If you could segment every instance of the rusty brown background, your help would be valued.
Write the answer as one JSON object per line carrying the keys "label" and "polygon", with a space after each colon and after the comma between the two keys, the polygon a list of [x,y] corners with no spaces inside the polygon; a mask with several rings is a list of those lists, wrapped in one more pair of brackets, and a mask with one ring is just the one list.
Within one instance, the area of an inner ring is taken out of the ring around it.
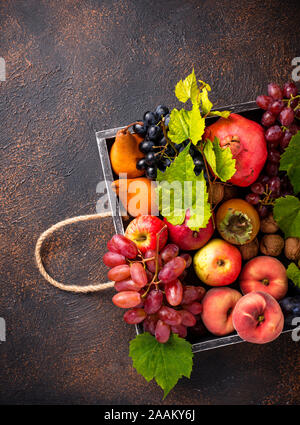
{"label": "rusty brown background", "polygon": [[[283,83],[291,77],[291,59],[300,55],[299,37],[300,5],[298,0],[270,1],[125,0],[121,1],[72,0],[3,0],[0,4],[0,55],[6,59],[7,81],[0,83],[1,230],[0,249],[1,286],[0,317],[5,318],[7,326],[7,341],[0,344],[0,403],[5,404],[43,403],[56,404],[300,404],[300,345],[292,341],[290,335],[283,335],[274,342],[264,346],[244,344],[196,354],[191,380],[182,379],[163,403],[161,391],[154,382],[148,383],[133,369],[128,353],[128,344],[135,334],[134,328],[122,322],[122,312],[111,304],[112,291],[91,295],[77,295],[63,292],[51,286],[40,277],[33,260],[34,247],[39,234],[51,225],[68,217],[95,212],[97,198],[96,186],[102,175],[95,139],[95,131],[122,125],[141,118],[143,112],[161,103],[175,107],[173,88],[177,81],[188,74],[194,66],[198,76],[212,86],[214,103],[218,106],[249,101],[265,90],[269,81]],[[46,265],[54,276],[63,281],[77,284],[104,280],[105,272],[101,262],[107,240],[113,233],[111,218],[99,223],[81,224],[57,233],[45,246],[44,253]]]}

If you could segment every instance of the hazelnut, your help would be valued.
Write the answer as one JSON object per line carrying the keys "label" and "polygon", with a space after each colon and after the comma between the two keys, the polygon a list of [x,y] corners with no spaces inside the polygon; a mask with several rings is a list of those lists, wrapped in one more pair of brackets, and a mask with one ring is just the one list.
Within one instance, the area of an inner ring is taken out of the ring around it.
{"label": "hazelnut", "polygon": [[285,250],[284,248],[285,256],[289,259],[294,261],[300,259],[300,238],[292,237],[288,238],[287,238],[285,242]]}
{"label": "hazelnut", "polygon": [[275,257],[280,255],[284,247],[284,240],[280,235],[274,234],[266,234],[268,235],[264,235],[260,243],[260,251],[265,255],[273,256]]}
{"label": "hazelnut", "polygon": [[[209,187],[209,200],[211,196],[211,198],[212,204],[216,204],[215,205],[222,201],[222,200],[224,196],[224,185],[220,183],[213,183],[211,187],[210,189]],[[212,191],[211,189],[212,187]]]}
{"label": "hazelnut", "polygon": [[254,239],[254,240],[247,244],[242,245],[238,246],[239,251],[240,250],[243,260],[247,261],[256,256],[257,256],[259,249],[259,243],[257,238]]}
{"label": "hazelnut", "polygon": [[269,234],[276,233],[279,229],[279,227],[274,219],[273,215],[271,212],[269,215],[261,220],[260,226],[260,230],[264,233]]}

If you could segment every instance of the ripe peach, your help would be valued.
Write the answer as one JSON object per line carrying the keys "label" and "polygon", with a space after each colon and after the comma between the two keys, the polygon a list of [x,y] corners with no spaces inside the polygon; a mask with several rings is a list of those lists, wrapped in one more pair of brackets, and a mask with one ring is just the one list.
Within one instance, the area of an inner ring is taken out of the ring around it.
{"label": "ripe peach", "polygon": [[214,335],[222,336],[230,333],[234,331],[232,320],[232,313],[237,302],[242,297],[241,293],[234,289],[226,287],[220,287],[208,290],[202,301],[203,309],[201,316],[203,322],[206,328]]}
{"label": "ripe peach", "polygon": [[242,339],[248,342],[260,344],[266,343],[275,340],[280,334],[284,325],[284,317],[279,304],[270,294],[260,291],[255,291],[243,296],[237,303],[233,311],[232,319],[234,328]]}
{"label": "ripe peach", "polygon": [[238,248],[221,239],[214,239],[196,252],[193,263],[196,274],[205,284],[212,286],[222,286],[231,284],[237,279],[242,267],[242,259],[241,254]]}
{"label": "ripe peach", "polygon": [[286,270],[282,263],[276,258],[269,256],[258,256],[247,262],[243,268],[239,279],[240,287],[243,294],[246,294],[253,291],[260,291],[268,293],[278,300],[282,299],[286,295],[288,288],[288,282]]}

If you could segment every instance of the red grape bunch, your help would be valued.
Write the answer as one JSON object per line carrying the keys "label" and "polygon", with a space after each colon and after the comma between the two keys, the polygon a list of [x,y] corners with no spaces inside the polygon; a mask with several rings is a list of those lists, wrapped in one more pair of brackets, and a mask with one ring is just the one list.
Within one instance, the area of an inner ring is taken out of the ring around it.
{"label": "red grape bunch", "polygon": [[289,195],[293,193],[293,189],[286,174],[279,171],[280,156],[288,146],[292,136],[298,132],[300,128],[300,95],[296,86],[293,82],[288,82],[282,87],[274,83],[268,84],[268,95],[261,95],[257,97],[256,102],[259,107],[265,111],[262,116],[261,123],[265,128],[265,134],[268,150],[268,157],[264,168],[256,182],[251,185],[251,191],[246,197],[247,202],[256,206],[259,214],[262,218],[268,215],[276,198]]}
{"label": "red grape bunch", "polygon": [[172,332],[184,338],[187,334],[187,327],[193,327],[198,323],[197,319],[202,311],[202,306],[200,302],[204,295],[205,289],[199,286],[185,285],[182,282],[192,261],[191,255],[187,253],[180,253],[179,247],[172,243],[167,244],[159,253],[158,247],[159,232],[157,236],[156,250],[148,249],[143,256],[134,242],[122,235],[118,234],[114,235],[107,245],[108,251],[103,258],[103,262],[109,267],[108,278],[115,282],[114,286],[117,292],[112,299],[113,303],[120,308],[128,309],[123,316],[126,323],[131,324],[138,324],[143,322],[144,331],[149,332],[156,337],[157,341],[161,343],[167,342]]}

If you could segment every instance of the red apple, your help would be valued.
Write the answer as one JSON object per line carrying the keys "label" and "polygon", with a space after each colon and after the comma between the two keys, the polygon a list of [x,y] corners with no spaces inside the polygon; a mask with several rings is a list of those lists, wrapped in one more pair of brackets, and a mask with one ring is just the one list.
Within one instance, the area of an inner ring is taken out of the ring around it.
{"label": "red apple", "polygon": [[286,270],[282,263],[276,258],[269,256],[260,256],[252,259],[246,263],[242,270],[239,280],[241,290],[243,294],[246,294],[253,291],[259,291],[266,292],[273,296],[276,300],[280,300],[286,295],[288,288],[288,282]]}
{"label": "red apple", "polygon": [[183,224],[179,225],[174,225],[170,223],[165,219],[164,220],[168,227],[169,237],[170,241],[175,244],[179,246],[183,250],[196,250],[204,246],[212,236],[214,232],[213,223],[211,217],[207,226],[203,228],[198,231],[193,231],[187,226],[190,216],[189,210],[187,210],[185,220]]}
{"label": "red apple", "polygon": [[267,148],[263,129],[258,123],[236,114],[232,113],[228,118],[221,118],[211,125],[207,127],[204,134],[204,138],[214,142],[216,136],[219,140],[221,147],[229,146],[233,155],[236,160],[236,172],[230,180],[232,184],[245,187],[250,185],[256,181],[264,165],[267,158]]}
{"label": "red apple", "polygon": [[278,337],[282,331],[284,324],[284,317],[279,304],[271,295],[265,292],[255,291],[243,296],[237,303],[234,309],[232,318],[234,327],[237,332],[242,339],[248,342],[260,344],[266,343],[272,341]]}
{"label": "red apple", "polygon": [[198,277],[206,284],[212,286],[223,286],[231,284],[237,279],[242,267],[242,258],[239,249],[225,241],[220,239],[213,239],[195,254],[193,262],[195,271]]}
{"label": "red apple", "polygon": [[234,289],[226,287],[220,287],[208,290],[202,301],[203,309],[201,316],[203,323],[208,330],[215,335],[221,336],[226,335],[234,331],[232,320],[232,315],[235,305],[242,296],[241,293]]}
{"label": "red apple", "polygon": [[[159,238],[159,250],[161,250],[166,244],[168,237],[168,231],[166,226],[164,222],[155,216],[149,215],[142,215],[137,217],[131,221],[126,229],[125,234],[126,237],[134,242],[138,248],[143,254],[149,249],[155,250],[156,246],[157,234],[161,231]],[[165,227],[164,231],[162,229]]]}

